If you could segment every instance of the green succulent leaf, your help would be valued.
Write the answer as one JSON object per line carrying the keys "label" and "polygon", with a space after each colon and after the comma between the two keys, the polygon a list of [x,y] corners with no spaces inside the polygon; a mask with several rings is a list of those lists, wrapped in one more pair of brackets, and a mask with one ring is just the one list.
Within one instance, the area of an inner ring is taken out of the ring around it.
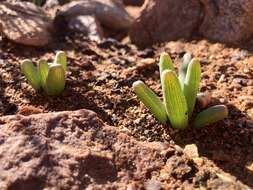
{"label": "green succulent leaf", "polygon": [[22,60],[21,66],[21,70],[22,72],[25,76],[29,83],[35,90],[39,90],[41,87],[41,83],[39,74],[37,68],[32,62],[31,60],[27,59],[23,61]]}
{"label": "green succulent leaf", "polygon": [[199,113],[196,117],[193,123],[193,127],[198,128],[200,128],[211,124],[216,122],[220,120],[222,120],[228,116],[228,110],[226,106],[224,105],[215,105],[217,106],[213,106]]}
{"label": "green succulent leaf", "polygon": [[162,85],[164,101],[166,110],[171,124],[173,128],[183,129],[187,127],[188,125],[188,114],[187,103],[184,95],[182,90],[181,89],[179,81],[174,71],[169,70],[165,70],[162,74]]}
{"label": "green succulent leaf", "polygon": [[172,61],[170,56],[168,55],[170,54],[168,54],[164,52],[164,53],[161,54],[159,63],[160,77],[161,79],[162,75],[162,72],[169,69],[170,70],[175,71],[174,64],[173,66],[173,61]]}
{"label": "green succulent leaf", "polygon": [[46,80],[48,75],[49,65],[45,60],[41,59],[40,61],[39,59],[38,66],[38,70],[40,75],[42,87],[45,88]]}
{"label": "green succulent leaf", "polygon": [[184,87],[184,83],[187,71],[188,66],[192,58],[191,54],[187,53],[185,53],[182,59],[182,62],[179,68],[179,79],[182,90]]}
{"label": "green succulent leaf", "polygon": [[143,103],[151,112],[156,118],[159,121],[164,124],[167,122],[167,115],[164,104],[162,102],[158,96],[148,87],[141,81],[137,81],[133,83],[133,87],[134,91]]}
{"label": "green succulent leaf", "polygon": [[67,67],[67,57],[65,52],[63,51],[58,51],[55,57],[54,63],[57,64],[58,64],[62,65],[64,70],[66,71]]}
{"label": "green succulent leaf", "polygon": [[65,70],[64,70],[62,65],[58,64],[53,64],[49,66],[48,75],[47,77],[45,86],[46,92],[48,95],[55,96],[61,94],[65,87]]}
{"label": "green succulent leaf", "polygon": [[196,59],[192,59],[189,65],[188,64],[187,72],[185,77],[184,88],[184,94],[187,101],[188,109],[188,114],[190,118],[192,114],[195,106],[197,95],[199,89],[201,74],[201,67],[199,61]]}

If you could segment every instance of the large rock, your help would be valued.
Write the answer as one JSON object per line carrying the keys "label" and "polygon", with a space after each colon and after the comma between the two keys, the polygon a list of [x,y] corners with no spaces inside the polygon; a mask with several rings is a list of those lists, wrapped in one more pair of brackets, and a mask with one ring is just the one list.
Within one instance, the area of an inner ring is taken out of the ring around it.
{"label": "large rock", "polygon": [[174,40],[181,38],[189,38],[197,27],[199,23],[200,19],[201,11],[201,6],[199,1],[195,0],[176,0],[149,0],[142,12],[133,25],[130,34],[131,40],[135,43],[140,46],[147,46],[159,42]]}
{"label": "large rock", "polygon": [[120,1],[112,0],[80,0],[78,1],[74,1],[67,4],[62,7],[58,13],[57,17],[56,18],[56,23],[63,22],[69,23],[72,18],[83,15],[88,15],[95,16],[97,20],[101,23],[101,25],[113,30],[122,30],[127,29],[131,26],[132,22],[132,18],[129,15],[124,8],[124,7]]}
{"label": "large rock", "polygon": [[96,17],[88,15],[79,15],[81,16],[74,17],[68,21],[68,27],[71,31],[81,33],[85,35],[90,39],[95,41],[99,41],[103,39],[104,37],[103,30],[99,22],[96,18]]}
{"label": "large rock", "polygon": [[191,37],[194,31],[198,32],[204,37],[210,40],[232,44],[237,44],[248,40],[253,34],[253,0],[191,0],[187,1],[181,0],[176,1],[174,0],[149,0],[138,18],[134,23],[130,33],[131,41],[140,46],[146,46],[165,41],[178,40],[179,38],[183,38],[187,39]]}
{"label": "large rock", "polygon": [[252,36],[253,32],[253,1],[251,0],[201,0],[204,8],[204,17],[203,22],[200,27],[200,33],[205,37],[212,40],[221,42],[230,43],[237,43],[242,42],[248,39]]}
{"label": "large rock", "polygon": [[222,190],[233,189],[249,189],[230,175],[226,174],[219,169],[209,164],[206,159],[200,166],[195,164],[195,158],[184,155],[180,147],[158,142],[138,142],[132,136],[128,136],[126,132],[122,132],[117,128],[105,125],[97,116],[94,112],[87,110],[80,110],[78,111],[70,111],[23,116],[20,115],[0,117],[0,189],[7,190],[84,190],[82,189],[92,190],[133,189],[176,189],[180,186],[183,189],[218,189]]}
{"label": "large rock", "polygon": [[133,183],[139,184],[140,188],[148,178],[156,174],[164,164],[165,154],[161,153],[167,150],[167,146],[159,143],[140,143],[124,133],[119,132],[117,128],[106,126],[99,120],[95,113],[87,110],[78,110],[80,111],[52,113],[24,116],[19,115],[15,116],[9,116],[0,118],[0,189],[30,190],[41,189],[66,189],[70,190],[89,189],[126,189],[127,185]]}
{"label": "large rock", "polygon": [[11,3],[5,2],[0,3],[0,31],[9,39],[17,43],[33,46],[44,46],[49,43],[51,39],[52,21],[42,9],[36,6],[32,3],[26,2],[15,2]]}

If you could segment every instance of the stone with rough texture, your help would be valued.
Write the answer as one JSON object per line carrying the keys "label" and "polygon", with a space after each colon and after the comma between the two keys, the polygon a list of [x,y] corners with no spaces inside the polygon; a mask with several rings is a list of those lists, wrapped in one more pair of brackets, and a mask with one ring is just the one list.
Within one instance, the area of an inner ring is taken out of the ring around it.
{"label": "stone with rough texture", "polygon": [[163,166],[165,157],[161,152],[165,151],[168,147],[161,143],[145,143],[137,142],[134,138],[129,136],[115,128],[104,125],[97,117],[96,113],[86,110],[41,114],[26,116],[8,116],[0,118],[0,189],[30,190],[39,189],[66,189],[70,190],[83,189],[125,189],[127,185],[136,182],[139,187],[143,187],[146,180],[147,176],[153,176]]}
{"label": "stone with rough texture", "polygon": [[234,189],[247,189],[247,187],[240,183],[232,176],[221,171],[214,167],[211,168],[198,166],[187,156],[177,150],[167,143],[153,142],[138,142],[132,137],[117,128],[105,125],[97,116],[93,111],[84,110],[39,114],[26,116],[18,115],[0,117],[0,189],[17,190],[53,190],[58,189],[69,190],[94,189],[98,190],[127,189],[131,190],[140,189],[154,190],[165,189],[176,189],[177,185],[181,184],[183,189],[194,189],[197,187],[204,189],[217,189],[217,187],[222,186],[221,190]]}
{"label": "stone with rough texture", "polygon": [[220,42],[231,44],[235,44],[242,43],[249,39],[253,34],[253,0],[198,0],[200,1],[192,0],[187,1],[181,0],[177,1],[171,0],[149,0],[140,15],[134,23],[131,30],[130,35],[132,42],[140,46],[146,46],[161,42],[175,40],[182,38],[188,39],[192,36],[194,32],[198,32],[204,37],[210,40]]}
{"label": "stone with rough texture", "polygon": [[100,24],[97,19],[93,16],[86,15],[82,15],[80,16],[74,17],[69,21],[68,26],[69,29],[75,32],[79,32],[84,34],[90,39],[95,41],[99,41],[103,39],[104,38],[103,31],[103,30]]}
{"label": "stone with rough texture", "polygon": [[75,17],[82,15],[91,15],[95,16],[97,20],[101,23],[101,25],[113,30],[122,30],[127,29],[131,26],[132,22],[132,18],[129,15],[124,8],[124,7],[120,1],[116,0],[80,0],[78,1],[74,1],[67,4],[62,7],[61,8],[55,19],[56,23],[63,22],[63,21],[67,23],[72,19]]}
{"label": "stone with rough texture", "polygon": [[166,41],[175,40],[181,38],[189,38],[198,25],[200,20],[201,10],[201,6],[199,1],[193,0],[187,0],[189,1],[181,0],[149,0],[145,7],[138,18],[136,20],[131,28],[130,35],[132,42],[140,46],[147,46],[156,43]]}
{"label": "stone with rough texture", "polygon": [[183,151],[188,157],[192,159],[197,158],[199,157],[198,148],[196,145],[197,144],[188,144],[190,145],[186,145]]}
{"label": "stone with rough texture", "polygon": [[43,8],[47,10],[47,9],[51,9],[55,7],[58,7],[59,5],[59,1],[57,0],[47,0],[43,6]]}
{"label": "stone with rough texture", "polygon": [[15,2],[11,3],[5,2],[0,3],[0,31],[9,39],[13,41],[24,45],[37,46],[44,46],[49,43],[51,39],[52,21],[42,9],[36,6],[32,3],[26,2]]}
{"label": "stone with rough texture", "polygon": [[205,37],[212,40],[217,41],[228,43],[239,43],[244,41],[248,39],[252,36],[253,32],[253,1],[251,0],[201,0],[204,8],[204,16],[203,21],[200,27],[200,33]]}

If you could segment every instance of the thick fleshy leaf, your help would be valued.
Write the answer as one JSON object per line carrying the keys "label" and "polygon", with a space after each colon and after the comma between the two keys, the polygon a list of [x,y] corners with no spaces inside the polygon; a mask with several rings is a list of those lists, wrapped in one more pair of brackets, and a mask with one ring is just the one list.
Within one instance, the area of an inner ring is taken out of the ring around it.
{"label": "thick fleshy leaf", "polygon": [[173,65],[173,61],[172,61],[170,56],[168,55],[170,54],[168,54],[164,52],[164,53],[161,54],[159,63],[160,77],[161,79],[162,75],[162,72],[169,69],[170,70],[175,71],[175,69]]}
{"label": "thick fleshy leaf", "polygon": [[25,76],[29,83],[35,90],[39,90],[41,87],[41,83],[39,74],[37,68],[32,62],[31,60],[27,59],[23,61],[22,60],[21,66],[21,70],[22,72]]}
{"label": "thick fleshy leaf", "polygon": [[187,127],[188,125],[188,116],[187,103],[179,82],[179,81],[174,71],[169,70],[165,70],[162,74],[162,85],[164,101],[166,110],[171,124],[173,128],[183,129]]}
{"label": "thick fleshy leaf", "polygon": [[179,71],[179,78],[178,76],[180,83],[182,90],[184,87],[184,83],[187,71],[188,66],[192,58],[191,54],[187,53],[185,53],[182,59],[181,66],[180,64]]}
{"label": "thick fleshy leaf", "polygon": [[54,63],[57,64],[58,64],[62,65],[65,71],[66,71],[67,67],[67,57],[65,52],[63,51],[58,51],[55,57]]}
{"label": "thick fleshy leaf", "polygon": [[199,61],[196,59],[192,59],[189,65],[188,66],[184,84],[184,94],[187,101],[188,109],[188,114],[190,118],[192,114],[195,106],[197,95],[199,89],[201,74],[201,67]]}
{"label": "thick fleshy leaf", "polygon": [[45,88],[46,89],[46,93],[49,95],[55,96],[61,94],[65,87],[65,71],[62,66],[63,65],[57,64],[53,64],[49,66],[48,76],[47,76]]}
{"label": "thick fleshy leaf", "polygon": [[48,75],[49,65],[45,60],[41,59],[40,61],[39,59],[38,66],[38,70],[40,75],[42,87],[45,88],[45,86],[46,80]]}
{"label": "thick fleshy leaf", "polygon": [[193,127],[198,128],[200,128],[211,124],[216,122],[220,120],[222,120],[228,116],[228,110],[226,106],[224,105],[215,105],[217,106],[213,106],[199,113],[196,117],[193,123]]}
{"label": "thick fleshy leaf", "polygon": [[156,118],[159,121],[164,124],[167,122],[167,115],[164,104],[162,102],[158,96],[147,86],[141,81],[137,81],[133,83],[133,87],[134,91],[143,103],[150,111]]}

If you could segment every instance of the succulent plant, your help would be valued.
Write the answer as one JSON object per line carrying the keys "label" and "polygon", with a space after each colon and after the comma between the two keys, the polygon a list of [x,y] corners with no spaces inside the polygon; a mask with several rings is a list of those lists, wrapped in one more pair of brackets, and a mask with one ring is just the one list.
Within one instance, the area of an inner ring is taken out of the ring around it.
{"label": "succulent plant", "polygon": [[47,63],[47,61],[43,60],[44,59],[39,60],[37,66],[33,64],[31,60],[27,59],[23,60],[21,64],[21,70],[30,84],[36,91],[40,91],[42,87],[42,89],[46,92],[45,93],[51,96],[55,96],[61,94],[65,87],[65,75],[67,67],[67,59],[66,55],[63,51],[59,51],[56,55],[53,63]]}
{"label": "succulent plant", "polygon": [[179,68],[179,74],[177,77],[173,63],[170,57],[167,53],[161,53],[159,65],[163,97],[163,103],[161,100],[153,91],[140,80],[133,83],[133,87],[134,91],[142,102],[148,108],[158,121],[165,124],[169,121],[172,127],[179,129],[184,129],[189,126],[189,122],[194,128],[200,128],[226,118],[228,115],[228,108],[224,105],[219,105],[213,106],[202,111],[196,115],[195,119],[192,119],[192,115],[195,115],[194,110],[200,84],[201,74],[201,67],[200,62],[196,59],[191,57],[191,55],[187,53],[183,56],[182,62]]}

